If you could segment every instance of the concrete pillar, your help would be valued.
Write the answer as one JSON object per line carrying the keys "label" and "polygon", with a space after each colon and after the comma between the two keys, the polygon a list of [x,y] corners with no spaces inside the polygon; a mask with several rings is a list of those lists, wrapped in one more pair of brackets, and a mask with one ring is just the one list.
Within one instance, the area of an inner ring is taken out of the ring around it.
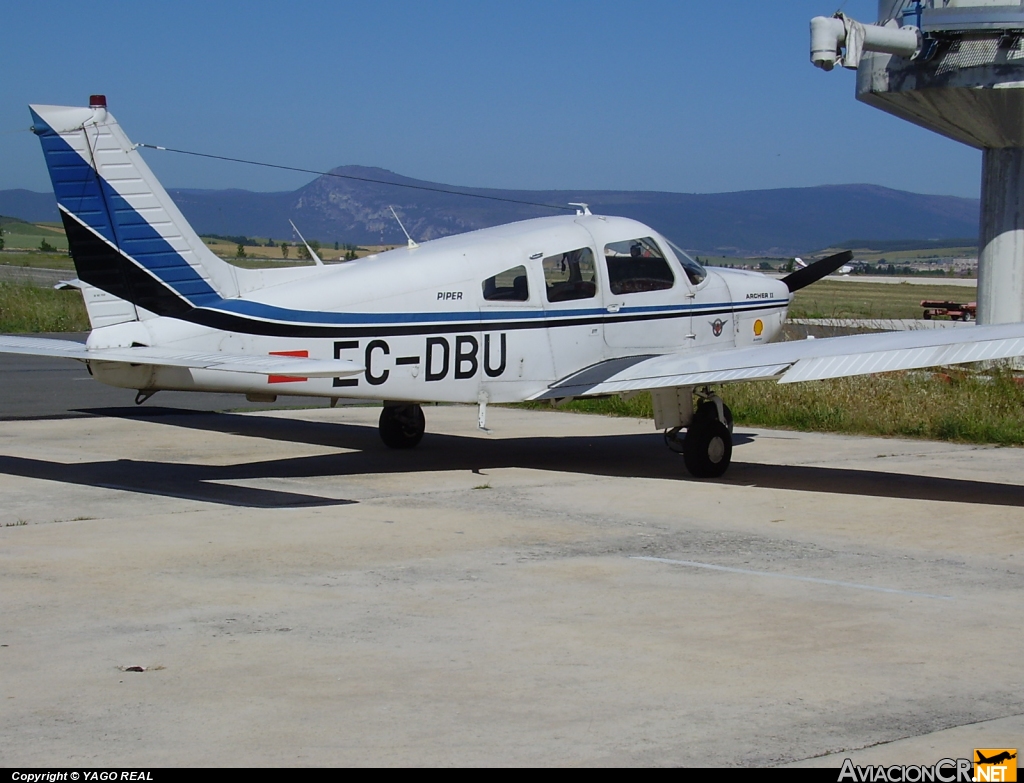
{"label": "concrete pillar", "polygon": [[988,148],[984,150],[982,182],[979,252],[978,293],[978,323],[983,324],[1024,322],[1024,148]]}

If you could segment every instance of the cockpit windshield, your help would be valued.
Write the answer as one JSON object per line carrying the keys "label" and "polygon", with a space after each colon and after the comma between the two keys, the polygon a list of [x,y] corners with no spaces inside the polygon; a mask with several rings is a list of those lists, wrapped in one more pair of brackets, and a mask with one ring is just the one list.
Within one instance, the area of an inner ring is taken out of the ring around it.
{"label": "cockpit windshield", "polygon": [[677,259],[684,269],[689,280],[694,286],[699,285],[707,277],[707,273],[704,267],[696,261],[674,243],[666,238],[666,241],[670,246],[676,255]]}

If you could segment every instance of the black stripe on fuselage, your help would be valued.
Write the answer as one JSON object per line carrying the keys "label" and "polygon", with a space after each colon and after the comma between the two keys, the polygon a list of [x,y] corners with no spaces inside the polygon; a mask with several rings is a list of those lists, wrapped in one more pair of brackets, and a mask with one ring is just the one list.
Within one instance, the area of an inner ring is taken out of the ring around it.
{"label": "black stripe on fuselage", "polygon": [[640,315],[596,316],[573,318],[529,319],[510,321],[437,322],[407,325],[333,326],[264,321],[203,308],[196,308],[180,318],[217,330],[265,336],[302,338],[387,337],[399,336],[528,330],[593,325],[600,325],[721,315],[780,309],[780,305],[763,305],[739,309],[725,307],[696,311],[649,313]]}

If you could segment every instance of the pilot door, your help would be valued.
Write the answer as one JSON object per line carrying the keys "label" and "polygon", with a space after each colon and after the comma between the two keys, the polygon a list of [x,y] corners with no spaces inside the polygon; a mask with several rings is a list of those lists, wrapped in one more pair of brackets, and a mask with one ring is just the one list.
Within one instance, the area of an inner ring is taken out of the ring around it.
{"label": "pilot door", "polygon": [[695,299],[695,290],[673,256],[669,256],[655,238],[648,236],[597,243],[601,253],[599,264],[604,281],[602,293],[605,313],[603,329],[604,342],[617,354],[623,354],[623,349],[641,352],[686,349],[694,339],[691,313]]}

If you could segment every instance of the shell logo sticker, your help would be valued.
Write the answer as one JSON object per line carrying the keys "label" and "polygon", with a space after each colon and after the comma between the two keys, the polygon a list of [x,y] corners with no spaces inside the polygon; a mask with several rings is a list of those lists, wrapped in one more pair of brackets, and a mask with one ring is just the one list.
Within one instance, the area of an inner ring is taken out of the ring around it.
{"label": "shell logo sticker", "polygon": [[753,325],[753,332],[756,337],[761,337],[764,329],[763,323],[761,319],[756,319]]}

